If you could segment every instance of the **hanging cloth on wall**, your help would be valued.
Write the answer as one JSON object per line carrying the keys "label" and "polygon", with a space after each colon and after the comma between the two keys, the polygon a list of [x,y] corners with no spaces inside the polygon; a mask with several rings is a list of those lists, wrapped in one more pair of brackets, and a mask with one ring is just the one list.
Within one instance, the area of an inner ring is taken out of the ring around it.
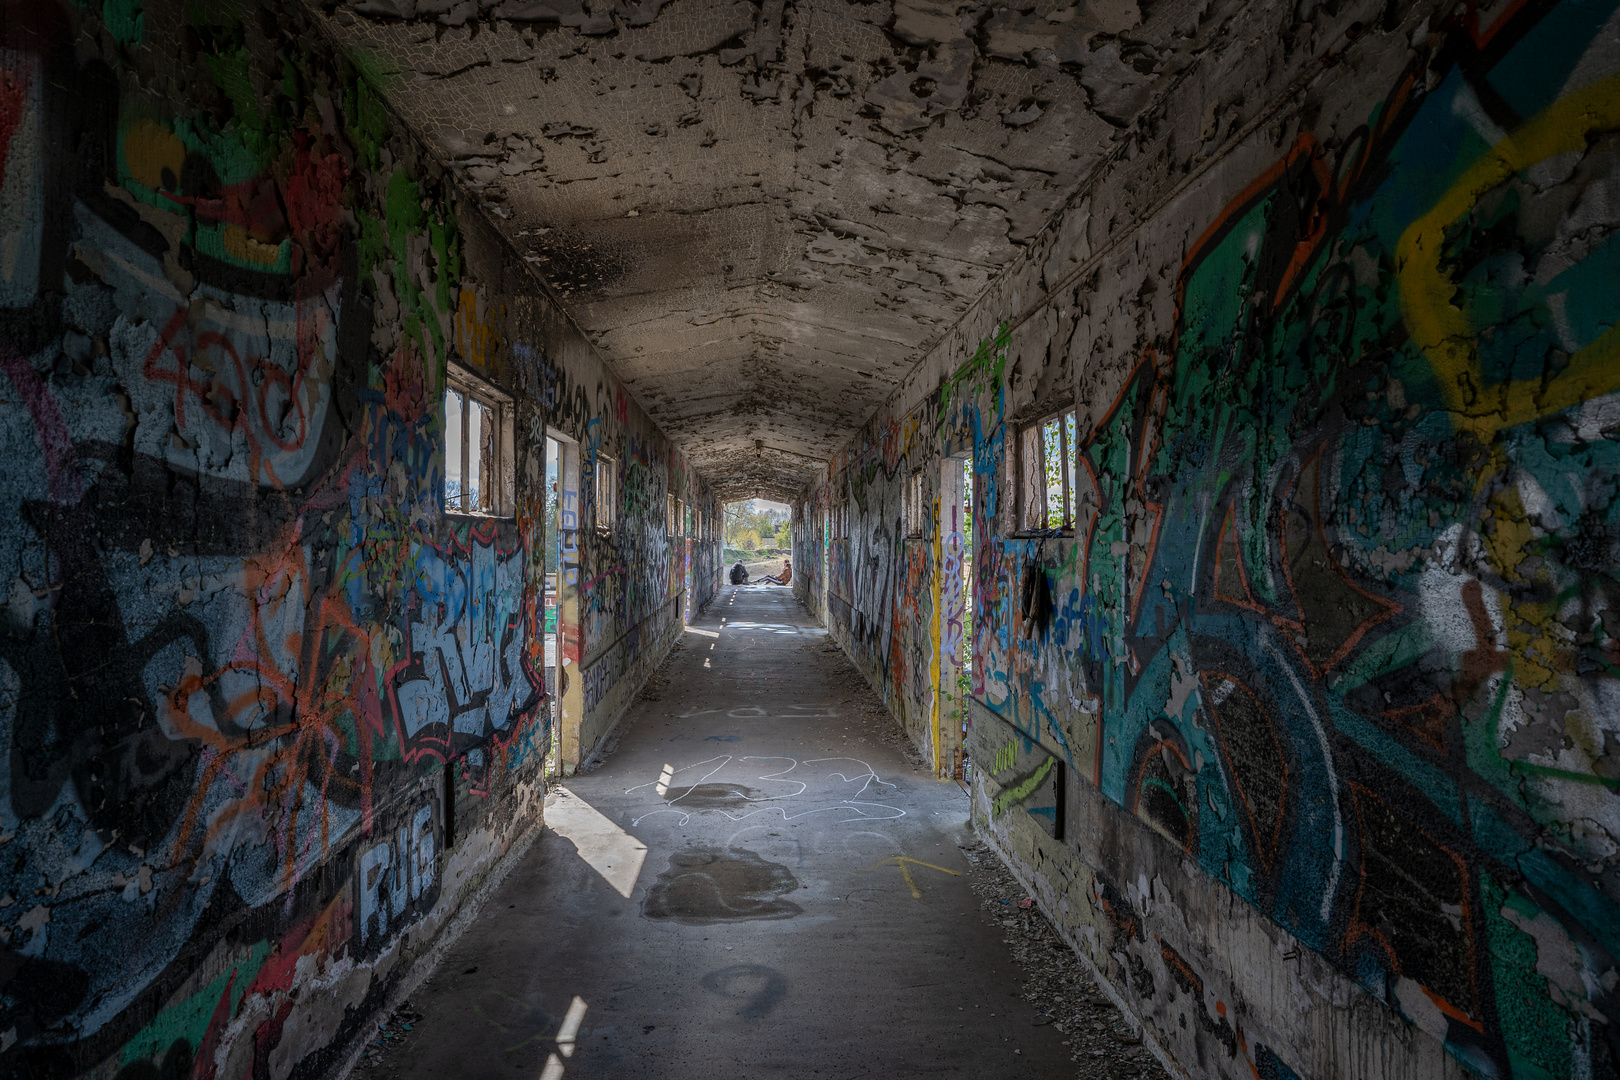
{"label": "hanging cloth on wall", "polygon": [[1044,636],[1050,624],[1053,610],[1050,588],[1046,573],[1036,558],[1025,561],[1022,580],[1021,613],[1024,624],[1031,632],[1030,636]]}

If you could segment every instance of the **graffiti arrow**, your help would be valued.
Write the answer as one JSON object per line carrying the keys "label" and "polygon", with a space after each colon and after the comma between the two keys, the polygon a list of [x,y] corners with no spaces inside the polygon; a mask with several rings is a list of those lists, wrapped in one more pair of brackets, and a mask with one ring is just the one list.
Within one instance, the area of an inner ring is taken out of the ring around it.
{"label": "graffiti arrow", "polygon": [[872,870],[887,865],[893,865],[898,866],[911,892],[914,899],[922,899],[922,893],[915,881],[907,864],[913,864],[930,868],[954,876],[960,876],[960,872],[904,856],[893,856],[874,864],[867,870]]}

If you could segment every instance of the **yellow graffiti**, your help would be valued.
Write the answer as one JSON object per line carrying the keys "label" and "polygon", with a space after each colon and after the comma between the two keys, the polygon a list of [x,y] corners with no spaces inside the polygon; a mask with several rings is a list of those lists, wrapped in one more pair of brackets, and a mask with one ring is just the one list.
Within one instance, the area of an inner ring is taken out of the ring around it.
{"label": "yellow graffiti", "polygon": [[1463,218],[1486,193],[1538,162],[1560,154],[1584,152],[1593,133],[1620,128],[1620,76],[1613,76],[1571,93],[1498,142],[1458,180],[1434,207],[1406,230],[1398,244],[1402,313],[1413,340],[1427,354],[1457,427],[1487,439],[1497,430],[1527,423],[1620,387],[1620,324],[1610,328],[1571,357],[1567,367],[1549,382],[1540,378],[1511,380],[1490,388],[1484,385],[1475,335],[1464,312],[1453,302],[1458,288],[1441,268],[1446,229]]}
{"label": "yellow graffiti", "polygon": [[493,372],[502,339],[490,324],[490,312],[482,289],[463,287],[460,291],[455,317],[456,344],[463,360],[473,367]]}
{"label": "yellow graffiti", "polygon": [[157,121],[144,118],[135,121],[126,129],[123,139],[123,154],[126,167],[133,178],[141,184],[153,190],[178,188],[186,155],[186,147],[178,137]]}
{"label": "yellow graffiti", "polygon": [[960,876],[960,872],[904,856],[894,856],[880,861],[867,869],[874,870],[887,865],[893,865],[898,866],[906,883],[909,887],[914,899],[921,899],[923,895],[911,873],[908,864],[912,864],[925,867],[954,876]]}
{"label": "yellow graffiti", "polygon": [[222,245],[227,254],[240,260],[274,267],[281,258],[288,241],[277,243],[265,243],[254,238],[240,225],[224,225],[221,234]]}
{"label": "yellow graffiti", "polygon": [[[1507,649],[1515,661],[1516,682],[1549,691],[1555,690],[1558,671],[1573,671],[1575,655],[1563,639],[1567,633],[1558,620],[1561,600],[1539,601],[1518,598],[1508,592],[1498,592]],[[1535,536],[1518,487],[1506,484],[1486,500],[1492,528],[1478,531],[1491,566],[1508,581],[1537,582],[1550,587],[1554,584],[1544,566],[1527,572],[1525,565]]]}

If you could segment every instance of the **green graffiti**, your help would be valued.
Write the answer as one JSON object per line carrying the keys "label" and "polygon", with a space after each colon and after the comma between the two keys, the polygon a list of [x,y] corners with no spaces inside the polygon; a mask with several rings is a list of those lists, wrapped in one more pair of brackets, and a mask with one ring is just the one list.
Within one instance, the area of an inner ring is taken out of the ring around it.
{"label": "green graffiti", "polygon": [[277,148],[277,141],[271,136],[269,119],[262,110],[249,73],[251,60],[245,45],[204,58],[211,78],[232,104],[236,129],[243,145],[253,156],[256,174],[261,172],[273,157]]}
{"label": "green graffiti", "polygon": [[1039,788],[1053,769],[1056,759],[1048,756],[1034,773],[1014,786],[1005,789],[994,798],[992,806],[993,816],[1000,817],[1010,806],[1027,798]]}
{"label": "green graffiti", "polygon": [[947,379],[940,388],[940,400],[938,412],[940,429],[944,430],[951,407],[965,387],[981,393],[989,387],[1001,388],[1010,346],[1010,323],[1002,322],[993,336],[981,340],[974,354]]}
{"label": "green graffiti", "polygon": [[1017,742],[1009,742],[999,749],[996,754],[993,765],[993,772],[1003,772],[1016,767],[1017,757]]}
{"label": "green graffiti", "polygon": [[108,31],[119,44],[126,46],[140,45],[144,35],[144,12],[138,0],[103,0],[102,19]]}
{"label": "green graffiti", "polygon": [[1517,894],[1508,894],[1488,872],[1480,874],[1480,891],[1488,956],[1496,998],[1496,1008],[1516,1080],[1567,1080],[1572,1074],[1567,1039],[1569,1017],[1550,1000],[1547,980],[1537,972],[1537,947],[1534,939],[1503,916],[1504,906],[1533,920],[1540,911]]}
{"label": "green graffiti", "polygon": [[[448,356],[445,328],[453,306],[452,287],[460,275],[459,240],[453,219],[448,216],[432,218],[424,208],[420,186],[401,169],[390,174],[385,193],[385,222],[363,221],[360,245],[360,261],[363,274],[389,261],[391,276],[404,315],[404,335],[415,342],[421,355],[434,357],[439,380]],[[411,271],[411,239],[425,234],[427,243],[415,256],[425,259],[432,254],[434,286],[431,294],[424,291]]]}
{"label": "green graffiti", "polygon": [[374,87],[385,86],[381,67],[376,58],[356,49],[348,56],[355,70],[348,84],[345,99],[347,133],[367,168],[374,170],[381,167],[381,152],[390,130],[387,112],[380,94]]}
{"label": "green graffiti", "polygon": [[212,1019],[229,987],[228,1015],[234,1014],[254,977],[270,953],[269,941],[261,940],[254,945],[247,956],[184,1000],[163,1010],[144,1028],[123,1045],[119,1064],[124,1065],[161,1055],[178,1039],[184,1039],[195,1051],[200,1047]]}

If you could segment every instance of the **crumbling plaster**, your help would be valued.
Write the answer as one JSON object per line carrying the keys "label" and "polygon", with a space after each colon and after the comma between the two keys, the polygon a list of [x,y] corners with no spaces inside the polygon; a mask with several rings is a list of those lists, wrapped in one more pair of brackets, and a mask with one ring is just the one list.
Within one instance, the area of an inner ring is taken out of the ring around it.
{"label": "crumbling plaster", "polygon": [[[1102,163],[1134,147],[1140,116],[1172,110],[1190,75],[1215,84],[1287,77],[1321,49],[1321,28],[1309,19],[1275,33],[1288,14],[1274,4],[1093,2],[1002,7],[954,2],[652,3],[365,0],[324,6],[338,39],[376,68],[392,103],[473,191],[651,413],[725,496],[790,494],[813,479],[809,462],[826,459],[1005,272],[1020,261]],[[1242,111],[1239,103],[1192,119],[1214,147]]]}
{"label": "crumbling plaster", "polygon": [[[798,500],[798,560],[828,570],[800,589],[926,751],[932,685],[917,672],[956,658],[944,630],[963,610],[945,604],[952,542],[942,477],[968,459],[974,484],[970,688],[965,717],[940,698],[938,724],[966,722],[977,822],[1169,1057],[1193,1076],[1613,1075],[1620,831],[1608,610],[1615,576],[1613,270],[1616,97],[1620,28],[1613,3],[1343,6],[1264,11],[1284,28],[1232,21],[1239,48],[1196,65],[1000,277]],[[1011,449],[1021,424],[1072,405],[1081,449],[1075,529],[1020,532],[1008,507],[1018,488]],[[920,474],[937,502],[920,538],[908,537],[905,485]]]}
{"label": "crumbling plaster", "polygon": [[[503,859],[524,844],[542,818],[543,765],[560,725],[576,744],[603,728],[680,633],[679,607],[713,595],[716,554],[666,517],[674,499],[711,520],[719,511],[705,483],[547,295],[524,262],[300,5],[147,1],[86,7],[47,0],[0,9],[0,452],[0,581],[0,1075],[322,1075],[368,1041],[377,1015]],[[445,391],[452,366],[511,408],[509,500],[492,515],[448,511]],[[546,549],[557,551],[568,608],[559,623],[561,671],[546,656]],[[554,531],[547,521],[546,435],[575,440]]]}

